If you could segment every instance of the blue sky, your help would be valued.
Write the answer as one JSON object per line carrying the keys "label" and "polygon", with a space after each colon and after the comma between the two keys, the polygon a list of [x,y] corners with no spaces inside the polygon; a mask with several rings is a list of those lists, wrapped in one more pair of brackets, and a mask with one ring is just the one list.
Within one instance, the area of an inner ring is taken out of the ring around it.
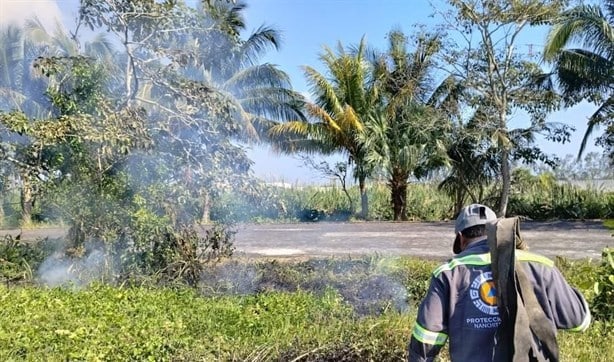
{"label": "blue sky", "polygon": [[[282,34],[282,45],[279,52],[270,51],[263,60],[277,65],[289,74],[295,89],[305,94],[309,91],[301,69],[302,65],[310,65],[322,71],[318,56],[324,46],[335,47],[339,41],[345,45],[357,44],[364,35],[370,46],[381,49],[387,48],[386,35],[392,28],[399,28],[410,34],[414,24],[436,25],[440,20],[429,16],[434,12],[429,0],[247,0],[248,7],[245,13],[248,33],[264,24],[278,29]],[[256,175],[269,180],[305,183],[325,181],[303,166],[301,162],[292,157],[277,155],[268,149],[256,148],[248,152],[255,162],[254,169]],[[49,25],[49,18],[61,13],[63,21],[69,29],[73,27],[79,0],[0,0],[0,21],[17,20],[35,13]],[[557,112],[550,119],[573,125],[577,129],[570,144],[563,145],[544,142],[541,147],[547,152],[561,155],[577,153],[582,136],[586,128],[586,118],[595,107],[583,104],[572,109]],[[539,53],[547,35],[544,30],[527,32],[518,43],[520,48],[525,47],[527,51],[530,44],[534,44],[533,51]],[[514,121],[520,124],[524,121],[520,114]],[[598,151],[591,143],[588,151]],[[443,4],[442,0],[434,0],[434,4]],[[336,158],[328,159],[334,162]]]}
{"label": "blue sky", "polygon": [[[282,46],[279,52],[269,52],[263,60],[278,65],[290,75],[294,89],[304,93],[310,92],[301,68],[305,64],[318,68],[322,71],[318,57],[325,45],[334,49],[339,41],[344,45],[357,44],[364,35],[370,46],[384,50],[387,45],[386,34],[393,28],[400,28],[409,33],[413,24],[434,21],[428,17],[433,12],[427,0],[256,0],[250,1],[246,13],[246,18],[249,32],[263,24],[274,27],[282,32]],[[301,162],[290,156],[277,155],[268,149],[255,148],[250,153],[256,163],[254,167],[257,174],[270,179],[279,179],[288,182],[320,182],[324,180],[303,166]],[[334,157],[324,158],[332,163],[339,159]]]}
{"label": "blue sky", "polygon": [[[263,24],[270,25],[282,31],[284,41],[279,52],[269,52],[264,60],[278,65],[290,75],[295,89],[302,92],[309,92],[301,68],[302,64],[320,68],[318,56],[324,46],[335,47],[340,40],[344,45],[357,44],[364,35],[369,45],[379,49],[386,49],[387,45],[386,35],[392,28],[399,28],[410,34],[414,25],[419,24],[430,26],[441,23],[438,18],[432,16],[434,10],[429,0],[251,0],[246,12],[249,31]],[[586,127],[586,118],[595,108],[587,104],[582,104],[571,109],[560,111],[554,114],[549,118],[577,127],[571,143],[563,145],[544,141],[541,145],[545,152],[559,155],[576,154]],[[289,171],[282,174],[285,181],[293,182],[296,174],[303,178],[308,177],[309,171],[301,169],[296,161],[289,157],[275,155],[269,151],[260,149],[251,152],[257,163],[255,167],[259,174],[273,177],[279,174],[280,166]],[[538,29],[525,32],[518,42],[520,49],[528,52],[530,45],[534,54],[539,54],[546,38],[546,29]],[[526,118],[520,114],[512,121],[520,126],[526,122]],[[597,150],[590,142],[586,151]],[[431,3],[442,5],[442,1],[435,0]],[[269,161],[260,164],[260,159]]]}

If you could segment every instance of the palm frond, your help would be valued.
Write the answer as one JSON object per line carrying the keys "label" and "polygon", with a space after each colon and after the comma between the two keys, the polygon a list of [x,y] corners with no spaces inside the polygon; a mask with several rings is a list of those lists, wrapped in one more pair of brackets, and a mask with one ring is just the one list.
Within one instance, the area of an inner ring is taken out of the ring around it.
{"label": "palm frond", "polygon": [[255,115],[273,120],[285,121],[292,120],[306,120],[302,110],[303,106],[302,95],[288,89],[276,88],[261,88],[252,90],[240,97],[239,101],[242,107],[245,111]]}
{"label": "palm frond", "polygon": [[612,70],[613,63],[610,59],[599,56],[598,54],[580,49],[563,50],[555,61],[555,68],[557,78],[564,94],[570,95],[588,90],[596,90],[602,92],[608,92],[613,82],[614,74]]}
{"label": "palm frond", "polygon": [[115,55],[115,49],[113,44],[106,34],[100,33],[95,35],[92,39],[85,44],[85,50],[86,54],[99,58],[104,59],[109,59]]}
{"label": "palm frond", "polygon": [[343,132],[343,130],[337,123],[333,117],[323,108],[315,104],[309,103],[306,106],[307,112],[314,117],[320,120],[329,127],[330,127],[331,131],[338,132]]}
{"label": "palm frond", "polygon": [[278,50],[280,45],[280,36],[277,30],[263,25],[261,26],[245,40],[241,46],[240,51],[244,64],[249,65],[257,64],[256,63],[262,54],[271,49]]}
{"label": "palm frond", "polygon": [[50,44],[52,41],[51,36],[46,29],[38,17],[34,15],[34,17],[26,19],[24,23],[24,29],[27,35],[33,42],[38,43]]}
{"label": "palm frond", "polygon": [[305,65],[304,70],[307,81],[311,88],[312,93],[315,95],[316,101],[321,107],[328,109],[335,114],[341,114],[343,111],[343,107],[337,95],[336,90],[332,84],[320,73],[312,67],[306,66]]}
{"label": "palm frond", "polygon": [[289,134],[304,137],[308,136],[308,132],[310,128],[309,123],[305,122],[297,121],[288,122],[277,124],[269,128],[269,133],[272,137],[285,136]]}
{"label": "palm frond", "polygon": [[342,128],[354,130],[358,133],[362,132],[364,128],[363,124],[358,115],[352,107],[347,104],[344,108],[343,116],[341,119],[343,123]]}
{"label": "palm frond", "polygon": [[594,52],[603,56],[612,56],[614,52],[613,46],[614,42],[614,30],[601,10],[599,6],[593,5],[580,5],[562,14],[548,34],[543,56],[546,61],[552,61],[556,58],[557,54],[567,46],[576,43],[581,44],[583,48],[590,49]]}
{"label": "palm frond", "polygon": [[221,84],[221,87],[239,95],[243,89],[250,89],[256,87],[268,87],[291,88],[289,76],[283,71],[276,66],[269,63],[256,65],[247,67],[239,70],[231,76],[231,77]]}
{"label": "palm frond", "polygon": [[586,130],[581,143],[577,158],[580,159],[584,152],[587,144],[588,140],[596,129],[600,126],[611,120],[614,116],[614,96],[610,96],[589,118],[589,120],[587,123],[587,130]]}

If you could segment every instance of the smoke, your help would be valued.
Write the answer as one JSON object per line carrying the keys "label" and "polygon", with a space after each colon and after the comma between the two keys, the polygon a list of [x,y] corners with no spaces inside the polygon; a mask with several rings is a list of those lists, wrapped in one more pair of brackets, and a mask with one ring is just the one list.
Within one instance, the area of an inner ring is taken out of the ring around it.
{"label": "smoke", "polygon": [[260,280],[256,266],[233,261],[208,268],[201,274],[200,290],[206,295],[249,295],[257,293],[259,289]]}
{"label": "smoke", "polygon": [[377,315],[390,311],[402,313],[409,311],[408,290],[401,282],[401,276],[383,264],[390,264],[388,260],[382,259],[375,260],[363,259],[349,260],[311,259],[303,262],[281,262],[277,261],[257,262],[233,261],[208,268],[201,276],[200,289],[204,295],[251,295],[263,292],[294,292],[300,290],[320,295],[332,289],[339,294],[347,304],[351,306],[357,316]]}
{"label": "smoke", "polygon": [[111,275],[114,269],[114,264],[102,245],[87,244],[84,250],[86,250],[85,254],[79,257],[67,257],[63,251],[57,251],[42,262],[37,272],[38,279],[41,284],[51,287],[62,286],[72,286],[78,288],[84,287],[95,281],[100,280],[106,275]]}

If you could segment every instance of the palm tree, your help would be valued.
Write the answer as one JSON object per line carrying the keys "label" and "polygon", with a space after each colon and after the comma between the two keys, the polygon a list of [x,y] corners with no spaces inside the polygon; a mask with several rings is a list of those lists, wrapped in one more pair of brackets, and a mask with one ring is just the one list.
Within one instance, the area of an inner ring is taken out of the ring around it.
{"label": "palm tree", "polygon": [[486,186],[492,184],[496,179],[500,168],[499,153],[497,148],[486,140],[486,136],[480,126],[481,122],[476,122],[476,116],[466,124],[455,126],[452,133],[451,141],[447,151],[451,170],[437,188],[447,193],[454,200],[453,215],[456,216],[469,199],[473,203],[483,203],[487,197]]}
{"label": "palm tree", "polygon": [[[244,25],[238,12],[245,7],[240,3],[231,7],[223,18],[220,27],[223,34],[213,33],[213,39],[224,35],[228,42],[225,48],[219,48],[219,41],[216,48],[208,47],[201,50],[198,61],[188,74],[207,85],[235,107],[235,121],[241,130],[233,136],[242,141],[259,143],[268,141],[268,130],[277,123],[292,120],[305,120],[303,113],[303,96],[293,90],[288,75],[273,64],[259,62],[267,50],[279,50],[279,34],[276,30],[266,26],[261,26],[244,40],[239,37]],[[202,187],[203,203],[203,222],[208,222],[208,207],[212,193]],[[212,39],[211,34],[202,34],[206,38]],[[212,49],[216,50],[211,54]]]}
{"label": "palm tree", "polygon": [[366,159],[367,151],[359,136],[364,132],[366,123],[380,101],[380,96],[373,78],[372,68],[367,59],[366,41],[364,37],[357,46],[346,49],[339,42],[336,53],[326,46],[320,57],[328,73],[324,75],[312,67],[305,66],[304,71],[315,100],[306,104],[306,110],[312,121],[291,121],[271,127],[270,134],[282,152],[291,153],[299,152],[333,154],[339,152],[346,155],[349,163],[354,166],[353,175],[358,182],[361,198],[361,218],[368,218],[368,199],[366,189],[366,180],[372,169]]}
{"label": "palm tree", "polygon": [[[0,30],[0,111],[13,111],[22,112],[28,119],[35,120],[47,119],[52,115],[53,111],[51,102],[46,92],[51,83],[36,70],[39,59],[46,57],[63,56],[77,56],[81,54],[78,44],[58,25],[54,33],[50,34],[44,27],[37,17],[26,20],[24,27],[10,26],[5,27]],[[19,173],[21,193],[22,223],[30,222],[32,209],[36,199],[35,182],[38,171],[30,167],[25,166],[31,162],[40,162],[39,158],[26,144],[17,149],[11,157]],[[112,47],[103,35],[85,44],[85,55],[92,57],[109,59],[112,54]],[[115,64],[108,60],[107,64]]]}
{"label": "palm tree", "polygon": [[407,190],[410,177],[420,178],[426,175],[428,171],[445,163],[446,159],[446,139],[450,129],[449,116],[444,112],[453,110],[448,107],[455,104],[451,79],[447,79],[436,87],[432,78],[435,64],[434,57],[440,49],[440,43],[437,35],[422,35],[418,37],[416,49],[412,52],[407,52],[408,38],[401,31],[395,30],[389,34],[389,48],[387,53],[376,57],[375,70],[376,78],[384,96],[384,103],[378,112],[367,125],[367,132],[363,133],[365,145],[369,151],[369,161],[383,167],[387,175],[393,209],[394,220],[407,220]]}
{"label": "palm tree", "polygon": [[20,27],[10,25],[0,29],[0,110],[7,111],[21,111],[32,117],[43,117],[48,114],[50,104],[44,95],[46,84],[44,80],[36,76],[33,67],[33,63],[39,56],[44,55],[45,48],[43,44],[37,43],[27,36],[26,32]]}
{"label": "palm tree", "polygon": [[588,126],[583,138],[578,154],[578,159],[582,156],[588,139],[598,126],[606,126],[606,130],[599,140],[603,145],[610,148],[610,158],[614,160],[614,52],[614,0],[604,0],[601,7],[597,5],[579,5],[561,14],[556,20],[549,33],[543,55],[545,60],[551,63],[553,67],[552,71],[564,96],[569,103],[573,104],[585,99],[597,104],[599,108],[588,118]]}

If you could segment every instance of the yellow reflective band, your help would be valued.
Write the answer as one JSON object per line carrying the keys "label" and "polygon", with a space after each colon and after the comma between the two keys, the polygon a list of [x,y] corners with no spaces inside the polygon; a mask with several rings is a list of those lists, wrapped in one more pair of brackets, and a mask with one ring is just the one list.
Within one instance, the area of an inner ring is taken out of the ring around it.
{"label": "yellow reflective band", "polygon": [[550,267],[554,267],[554,262],[546,257],[526,251],[517,249],[516,252],[516,256],[517,260],[522,261],[528,261],[540,263],[546,265]]}
{"label": "yellow reflective band", "polygon": [[421,326],[416,322],[413,331],[412,335],[419,341],[426,344],[435,345],[443,345],[446,343],[448,336],[444,333],[433,332],[426,329]]}
{"label": "yellow reflective band", "polygon": [[584,332],[589,326],[592,318],[589,307],[585,301],[583,301],[584,306],[587,313],[582,322],[579,326],[569,329],[568,330],[568,331],[575,332]]}
{"label": "yellow reflective band", "polygon": [[433,274],[435,277],[439,276],[442,272],[451,270],[460,265],[486,265],[490,264],[490,254],[486,253],[482,254],[469,255],[459,258],[454,258],[447,263],[442,265],[434,270]]}
{"label": "yellow reflective band", "polygon": [[[481,254],[470,255],[459,258],[454,258],[447,263],[440,266],[432,272],[435,277],[439,276],[442,272],[451,270],[460,265],[487,265],[491,263],[490,253],[485,253]],[[554,262],[546,257],[523,250],[518,249],[514,251],[518,261],[532,262],[536,262],[550,267],[554,267]]]}

